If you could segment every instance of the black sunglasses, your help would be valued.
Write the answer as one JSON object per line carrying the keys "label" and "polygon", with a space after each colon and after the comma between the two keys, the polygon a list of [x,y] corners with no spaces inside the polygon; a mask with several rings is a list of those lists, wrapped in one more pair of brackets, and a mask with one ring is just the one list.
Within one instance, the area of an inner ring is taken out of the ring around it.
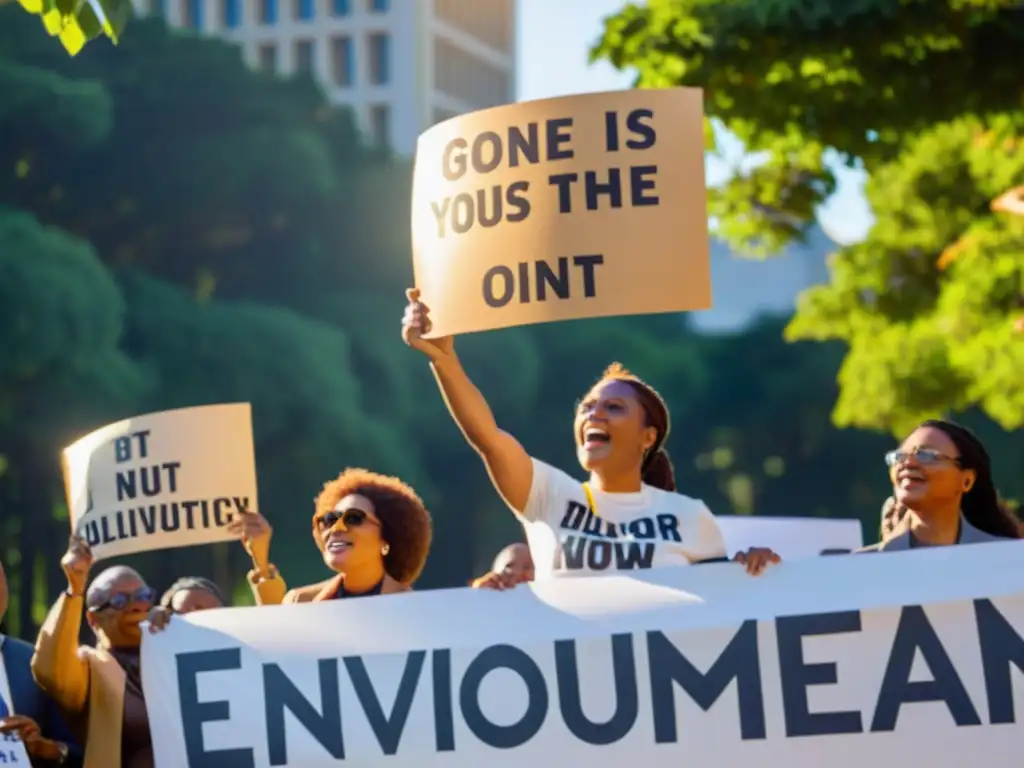
{"label": "black sunglasses", "polygon": [[960,467],[960,458],[947,455],[937,450],[925,448],[923,448],[912,451],[893,450],[885,454],[885,462],[887,466],[891,468],[903,463],[912,457],[919,463],[923,465],[934,465],[946,461],[951,462]]}
{"label": "black sunglasses", "polygon": [[124,609],[131,603],[136,602],[140,602],[152,605],[156,598],[156,592],[152,587],[144,586],[130,593],[120,592],[109,595],[105,601],[88,609],[92,612],[97,612],[109,609],[119,611]]}
{"label": "black sunglasses", "polygon": [[340,520],[345,528],[357,528],[366,524],[371,524],[377,521],[372,520],[366,512],[358,509],[348,509],[344,510],[332,510],[316,520],[318,530],[323,531],[333,528],[337,523]]}

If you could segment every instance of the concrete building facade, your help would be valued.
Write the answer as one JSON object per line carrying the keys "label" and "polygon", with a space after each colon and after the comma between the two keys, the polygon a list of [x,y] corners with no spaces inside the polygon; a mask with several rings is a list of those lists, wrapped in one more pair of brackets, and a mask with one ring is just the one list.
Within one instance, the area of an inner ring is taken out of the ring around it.
{"label": "concrete building facade", "polygon": [[466,112],[516,101],[516,0],[255,0],[134,0],[140,13],[160,15],[172,26],[220,37],[238,45],[247,64],[286,75],[307,71],[321,84],[332,103],[351,107],[361,128],[375,141],[388,144],[399,154],[412,155],[418,134],[435,123]]}

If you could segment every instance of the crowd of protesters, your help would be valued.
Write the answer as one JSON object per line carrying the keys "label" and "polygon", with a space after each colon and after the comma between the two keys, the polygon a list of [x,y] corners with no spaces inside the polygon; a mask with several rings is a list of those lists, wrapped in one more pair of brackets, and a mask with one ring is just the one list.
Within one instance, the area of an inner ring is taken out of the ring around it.
{"label": "crowd of protesters", "polygon": [[[532,457],[512,434],[499,426],[486,400],[461,367],[451,338],[429,339],[430,313],[413,290],[403,319],[403,341],[427,357],[451,415],[485,465],[497,492],[524,527],[525,542],[511,544],[497,555],[489,572],[469,582],[473,588],[503,590],[534,580],[734,560],[755,577],[781,558],[767,547],[728,554],[715,516],[702,502],[679,492],[665,444],[670,432],[670,409],[652,386],[620,366],[613,364],[581,398],[569,423],[586,482]],[[23,641],[0,636],[0,645],[10,687],[10,702],[0,696],[0,733],[21,738],[34,765],[97,768],[152,768],[154,761],[139,660],[145,621],[151,631],[161,631],[176,615],[228,606],[215,584],[201,577],[182,577],[160,597],[138,572],[125,566],[110,566],[90,579],[93,557],[84,540],[74,536],[61,563],[68,585],[51,608],[33,647]],[[323,582],[290,588],[271,558],[272,525],[259,513],[249,513],[231,525],[253,562],[247,578],[258,606],[311,602],[395,594],[412,589],[427,560],[432,538],[431,516],[416,491],[400,479],[349,468],[325,485],[314,504],[310,533],[326,568]],[[883,507],[879,542],[858,552],[872,553],[1019,539],[1021,526],[997,494],[986,449],[970,430],[948,421],[926,421],[884,457],[893,491]],[[79,645],[83,618],[95,636],[95,646]],[[0,569],[0,619],[6,607],[7,589]]]}

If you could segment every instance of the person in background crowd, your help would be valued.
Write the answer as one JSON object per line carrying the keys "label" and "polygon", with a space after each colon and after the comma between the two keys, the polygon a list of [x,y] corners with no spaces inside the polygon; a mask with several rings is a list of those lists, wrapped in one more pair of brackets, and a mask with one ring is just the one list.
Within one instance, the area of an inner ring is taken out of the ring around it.
{"label": "person in background crowd", "polygon": [[491,570],[485,575],[473,580],[470,584],[473,588],[486,588],[502,590],[524,583],[533,581],[535,577],[535,570],[529,547],[523,543],[514,543],[504,548],[494,559]]}
{"label": "person in background crowd", "polygon": [[[157,595],[134,569],[121,565],[109,567],[100,573],[85,590],[93,558],[87,543],[79,537],[72,537],[68,550],[61,561],[67,580],[67,588],[52,608],[39,633],[31,663],[32,672],[39,685],[57,702],[75,729],[84,734],[85,768],[154,768],[154,759],[139,664],[142,625]],[[79,635],[83,611],[97,641],[97,648],[79,647]]]}
{"label": "person in background crowd", "polygon": [[189,613],[195,611],[226,607],[227,602],[215,583],[203,577],[182,577],[175,582],[164,592],[159,604],[151,609],[148,617],[149,631],[155,633],[162,631],[167,625],[172,615]]}
{"label": "person in background crowd", "polygon": [[316,500],[312,524],[313,537],[326,565],[338,575],[323,582],[286,591],[286,584],[268,558],[257,562],[249,578],[260,605],[312,602],[409,591],[425,565],[432,537],[431,516],[416,492],[398,478],[385,476],[362,469],[346,469],[335,480],[328,482]]}
{"label": "person in background crowd", "polygon": [[[0,734],[16,734],[22,741],[34,767],[65,766],[71,768],[80,768],[82,764],[82,750],[61,715],[58,706],[38,685],[33,678],[31,670],[32,646],[21,640],[0,634],[0,656],[7,678],[10,700],[6,700],[0,691]],[[3,619],[8,605],[8,588],[4,569],[0,563],[0,623]],[[4,748],[0,742],[0,752]]]}
{"label": "person in background crowd", "polygon": [[176,614],[184,614],[194,611],[225,607],[228,603],[214,582],[203,577],[183,577],[175,582],[163,594],[159,606],[167,609]]}
{"label": "person in background crowd", "polygon": [[[452,338],[424,339],[431,330],[429,310],[419,299],[418,289],[407,291],[408,303],[402,325],[404,342],[427,356],[451,414],[473,448],[480,454],[499,493],[524,525],[539,579],[563,572],[584,573],[695,563],[726,556],[723,538],[714,516],[701,501],[677,493],[673,468],[664,446],[669,433],[669,411],[659,394],[649,385],[617,364],[610,367],[577,407],[573,429],[579,461],[591,478],[582,484],[562,471],[531,457],[517,440],[498,426],[489,405],[461,367]],[[755,575],[780,558],[768,549],[753,549],[736,557]]]}
{"label": "person in background crowd", "polygon": [[949,421],[929,420],[922,423],[898,449],[885,454],[895,492],[894,503],[883,514],[883,540],[877,544],[863,548],[859,552],[898,551],[922,547],[993,542],[1020,538],[1019,522],[999,500],[992,476],[989,457],[982,443],[969,429]]}

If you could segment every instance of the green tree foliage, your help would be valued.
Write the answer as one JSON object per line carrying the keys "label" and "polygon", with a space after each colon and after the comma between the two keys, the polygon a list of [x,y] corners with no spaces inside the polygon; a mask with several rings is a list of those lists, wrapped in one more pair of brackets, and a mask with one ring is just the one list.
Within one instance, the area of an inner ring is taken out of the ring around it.
{"label": "green tree foliage", "polygon": [[[131,0],[17,0],[25,11],[39,16],[47,33],[58,39],[69,55],[75,56],[88,42],[101,36],[105,36],[116,44],[120,35],[133,13]],[[1,6],[12,0],[0,0]]]}
{"label": "green tree foliage", "polygon": [[708,115],[735,135],[763,161],[711,193],[711,212],[719,218],[721,234],[737,247],[763,255],[800,236],[813,220],[816,208],[835,188],[835,177],[825,163],[830,155],[868,172],[867,196],[877,220],[865,242],[840,249],[833,257],[831,284],[807,291],[787,332],[789,339],[842,340],[850,347],[839,374],[840,392],[833,415],[838,425],[899,431],[923,417],[978,406],[1007,429],[1024,425],[1024,342],[1013,328],[1024,307],[1024,220],[991,210],[991,202],[1024,179],[1021,47],[1024,43],[1024,8],[1013,0],[651,0],[643,6],[631,4],[609,19],[593,54],[621,68],[636,67],[640,87],[703,86]]}

